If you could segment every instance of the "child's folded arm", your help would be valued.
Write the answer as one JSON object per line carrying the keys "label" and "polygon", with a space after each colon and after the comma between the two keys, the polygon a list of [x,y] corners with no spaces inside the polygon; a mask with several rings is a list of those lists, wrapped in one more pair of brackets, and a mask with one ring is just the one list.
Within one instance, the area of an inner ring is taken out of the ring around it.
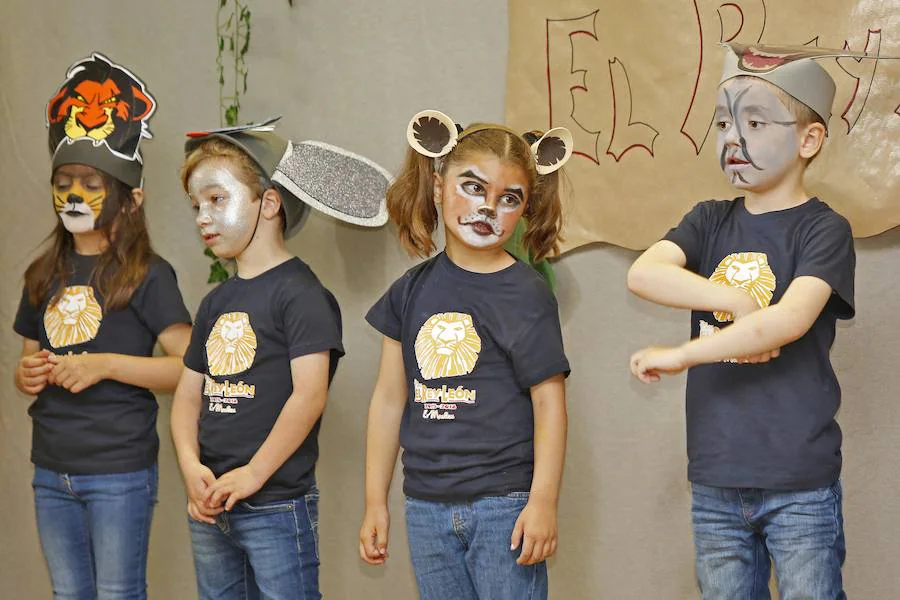
{"label": "child's folded arm", "polygon": [[739,316],[747,314],[757,309],[758,305],[750,295],[740,289],[714,283],[703,277],[686,269],[686,255],[678,245],[668,240],[663,240],[654,244],[637,259],[628,272],[627,285],[631,292],[649,301],[674,308],[681,308],[694,310],[727,312]]}
{"label": "child's folded arm", "polygon": [[803,276],[792,281],[781,300],[777,303],[740,319],[713,335],[695,339],[682,346],[685,357],[686,367],[723,361],[735,357],[759,355],[784,346],[795,341],[807,333],[824,309],[832,294],[832,288],[821,279],[810,276]]}

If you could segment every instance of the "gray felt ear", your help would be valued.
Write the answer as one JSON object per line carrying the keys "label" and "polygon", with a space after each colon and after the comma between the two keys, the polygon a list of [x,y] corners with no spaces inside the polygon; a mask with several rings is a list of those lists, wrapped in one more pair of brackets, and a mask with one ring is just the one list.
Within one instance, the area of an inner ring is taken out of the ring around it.
{"label": "gray felt ear", "polygon": [[[285,189],[293,198],[285,198],[286,202],[294,201],[303,203],[321,212],[343,221],[367,227],[378,227],[384,225],[388,218],[385,195],[392,180],[389,172],[371,160],[341,148],[317,141],[306,141],[289,144],[271,179]],[[287,223],[288,229],[292,228],[293,223]]]}
{"label": "gray felt ear", "polygon": [[571,157],[573,150],[573,138],[571,132],[563,127],[557,127],[547,132],[531,146],[535,158],[537,174],[544,175],[554,172],[563,166]]}
{"label": "gray felt ear", "polygon": [[407,140],[411,147],[421,154],[433,158],[445,156],[455,147],[458,137],[458,131],[455,123],[450,117],[436,110],[425,110],[416,114],[411,120],[407,129]]}

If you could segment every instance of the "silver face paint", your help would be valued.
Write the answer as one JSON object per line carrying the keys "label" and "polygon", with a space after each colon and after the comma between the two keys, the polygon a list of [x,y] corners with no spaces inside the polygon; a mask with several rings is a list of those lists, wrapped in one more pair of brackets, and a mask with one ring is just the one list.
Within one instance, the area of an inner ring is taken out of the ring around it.
{"label": "silver face paint", "polygon": [[226,161],[217,159],[204,160],[193,170],[188,181],[188,190],[193,204],[197,212],[196,223],[205,242],[219,258],[235,258],[249,245],[259,219],[260,203],[259,198],[255,197],[251,189],[237,178]]}
{"label": "silver face paint", "polygon": [[[503,164],[495,158],[482,164],[466,164],[447,173],[454,179],[453,193],[444,196],[444,220],[452,234],[470,248],[479,249],[489,248],[502,244],[513,230],[524,209],[525,180],[520,168]],[[522,195],[520,199],[514,191]]]}
{"label": "silver face paint", "polygon": [[731,80],[719,87],[714,123],[718,130],[716,147],[720,160],[720,166],[735,187],[752,191],[768,188],[778,182],[799,157],[800,140],[796,120],[774,92],[764,82],[752,80]]}

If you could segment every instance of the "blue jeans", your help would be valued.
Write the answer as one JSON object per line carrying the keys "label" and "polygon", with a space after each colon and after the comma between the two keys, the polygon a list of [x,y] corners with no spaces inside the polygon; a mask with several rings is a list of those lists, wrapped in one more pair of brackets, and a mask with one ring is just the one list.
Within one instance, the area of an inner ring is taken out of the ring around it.
{"label": "blue jeans", "polygon": [[844,600],[841,571],[845,556],[842,510],[842,491],[840,481],[830,486],[806,491],[782,491],[747,488],[718,488],[694,484],[692,516],[696,554],[696,566],[702,596],[706,600],[769,600],[770,558],[774,565],[781,600]]}
{"label": "blue jeans", "polygon": [[147,599],[146,568],[151,520],[158,489],[158,472],[155,466],[136,472],[115,474],[71,475],[35,467],[33,482],[37,523],[42,549],[50,571],[54,600],[143,600]]}
{"label": "blue jeans", "polygon": [[318,491],[314,489],[305,495],[297,498],[266,503],[239,502],[230,512],[220,514],[215,525],[200,522],[189,518],[190,531],[200,600],[320,600],[318,582],[319,560],[318,545]]}
{"label": "blue jeans", "polygon": [[410,552],[421,600],[543,600],[547,598],[548,584],[546,563],[523,567],[515,563],[522,549],[510,551],[511,538],[516,520],[528,501],[528,492],[517,492],[505,496],[480,498],[469,502],[445,503],[406,498],[406,519]]}

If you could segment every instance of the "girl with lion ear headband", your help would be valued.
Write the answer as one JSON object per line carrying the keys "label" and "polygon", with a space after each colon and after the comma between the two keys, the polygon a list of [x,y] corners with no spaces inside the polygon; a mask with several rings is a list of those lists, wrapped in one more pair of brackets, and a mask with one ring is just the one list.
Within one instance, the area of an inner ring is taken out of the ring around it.
{"label": "girl with lion ear headband", "polygon": [[419,590],[422,600],[538,599],[547,597],[546,559],[556,551],[557,501],[566,440],[565,380],[570,368],[564,352],[556,300],[537,272],[503,250],[520,219],[527,221],[523,244],[536,261],[556,251],[562,222],[558,170],[572,154],[572,135],[564,128],[522,136],[502,125],[476,124],[462,129],[443,113],[429,110],[415,114],[406,131],[410,148],[403,169],[387,193],[388,210],[409,253],[426,257],[436,248],[432,236],[442,215],[446,249],[406,272],[369,311],[367,321],[384,335],[380,373],[369,411],[366,475],[366,510],[360,534],[360,555],[370,565],[386,561],[389,523],[387,496],[399,448],[402,444],[408,539]]}

